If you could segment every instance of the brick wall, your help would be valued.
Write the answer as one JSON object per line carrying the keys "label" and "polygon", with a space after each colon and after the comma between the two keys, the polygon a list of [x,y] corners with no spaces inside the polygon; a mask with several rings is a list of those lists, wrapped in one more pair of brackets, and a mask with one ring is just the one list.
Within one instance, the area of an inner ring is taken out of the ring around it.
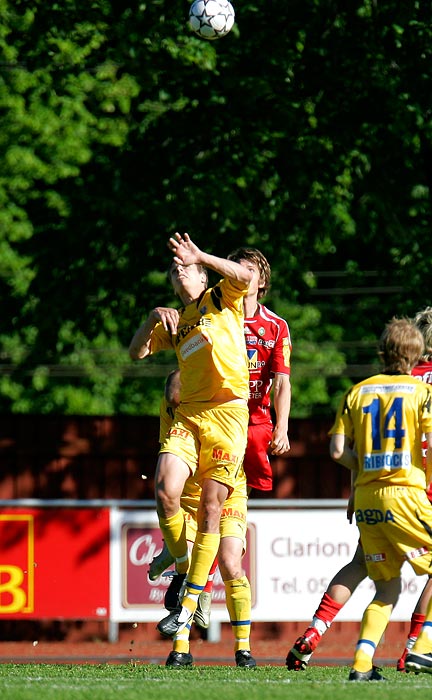
{"label": "brick wall", "polygon": [[[45,499],[154,499],[154,475],[158,446],[158,419],[154,417],[134,417],[124,416],[108,417],[11,415],[0,419],[0,499],[36,498]],[[294,420],[290,421],[291,451],[286,458],[272,458],[274,477],[274,492],[253,493],[252,497],[293,499],[347,498],[349,493],[349,473],[329,458],[327,432],[331,423],[324,419]]]}

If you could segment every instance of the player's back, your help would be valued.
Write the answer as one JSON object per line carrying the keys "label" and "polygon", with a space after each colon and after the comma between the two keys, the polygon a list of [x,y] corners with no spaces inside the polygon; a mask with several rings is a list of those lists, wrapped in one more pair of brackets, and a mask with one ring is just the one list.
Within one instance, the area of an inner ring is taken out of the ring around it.
{"label": "player's back", "polygon": [[377,482],[386,482],[393,485],[425,487],[425,476],[423,466],[421,437],[423,425],[428,425],[432,431],[432,388],[409,375],[396,375],[380,374],[369,378],[357,384],[346,395],[346,408],[349,412],[353,428],[353,436],[359,459],[360,472],[356,482],[356,487]]}

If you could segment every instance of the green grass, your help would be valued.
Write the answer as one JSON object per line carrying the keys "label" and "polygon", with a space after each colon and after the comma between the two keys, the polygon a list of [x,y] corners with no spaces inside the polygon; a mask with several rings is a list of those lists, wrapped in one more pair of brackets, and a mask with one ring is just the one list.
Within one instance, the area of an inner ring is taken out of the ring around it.
{"label": "green grass", "polygon": [[395,700],[408,694],[409,700],[422,700],[429,695],[432,683],[432,677],[427,674],[402,674],[391,668],[383,669],[388,682],[351,683],[347,680],[349,667],[310,667],[305,673],[289,672],[283,666],[264,666],[253,669],[240,669],[230,666],[199,666],[189,669],[168,669],[163,666],[131,663],[126,665],[112,664],[101,665],[67,664],[0,664],[0,699],[5,700],[131,700],[356,700]]}

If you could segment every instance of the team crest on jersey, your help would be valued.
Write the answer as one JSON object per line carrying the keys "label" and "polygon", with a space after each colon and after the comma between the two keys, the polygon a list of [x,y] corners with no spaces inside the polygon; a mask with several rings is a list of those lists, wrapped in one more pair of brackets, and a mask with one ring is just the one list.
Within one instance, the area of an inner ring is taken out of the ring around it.
{"label": "team crest on jersey", "polygon": [[258,351],[255,349],[247,349],[248,363],[248,367],[249,371],[258,369]]}
{"label": "team crest on jersey", "polygon": [[262,327],[260,327],[258,331],[258,333],[261,337],[265,335],[265,329]]}

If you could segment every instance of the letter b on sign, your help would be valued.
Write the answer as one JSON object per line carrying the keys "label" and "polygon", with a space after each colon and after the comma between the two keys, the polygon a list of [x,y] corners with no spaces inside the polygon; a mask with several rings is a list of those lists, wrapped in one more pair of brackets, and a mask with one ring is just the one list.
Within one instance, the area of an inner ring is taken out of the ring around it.
{"label": "letter b on sign", "polygon": [[14,613],[22,611],[26,604],[26,594],[22,587],[24,579],[24,573],[22,569],[16,566],[10,565],[0,565],[0,613]]}

